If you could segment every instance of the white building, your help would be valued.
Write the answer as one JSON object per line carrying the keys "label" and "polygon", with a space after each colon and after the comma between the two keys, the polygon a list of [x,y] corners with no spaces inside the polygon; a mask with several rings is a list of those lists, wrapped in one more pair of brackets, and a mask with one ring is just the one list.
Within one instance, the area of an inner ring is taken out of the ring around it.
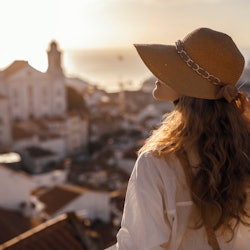
{"label": "white building", "polygon": [[12,139],[11,134],[10,119],[9,108],[8,110],[9,105],[8,98],[5,96],[1,96],[0,94],[0,145],[5,145],[5,147],[9,147],[11,143]]}
{"label": "white building", "polygon": [[36,202],[38,205],[38,207],[41,207],[41,203],[43,208],[41,215],[48,218],[52,218],[64,213],[71,212],[75,212],[79,215],[92,220],[96,219],[100,219],[105,222],[108,222],[110,219],[110,196],[108,192],[91,190],[77,186],[73,185],[58,185],[60,186],[55,186],[49,189],[43,193],[39,195],[39,194],[33,198],[33,201],[36,201],[34,205],[36,210]]}
{"label": "white building", "polygon": [[65,77],[63,74],[61,66],[60,51],[58,51],[56,43],[52,42],[48,51],[48,67],[47,72],[43,73],[30,66],[27,61],[14,61],[12,64],[2,71],[0,85],[4,85],[0,89],[9,100],[9,110],[11,121],[20,120],[26,120],[30,118],[35,118],[59,116],[64,116],[66,111],[66,92]]}
{"label": "white building", "polygon": [[61,64],[61,54],[55,41],[51,42],[47,52],[48,58],[48,68],[46,72],[40,72],[29,65],[27,61],[15,61],[0,73],[0,150],[4,150],[8,148],[14,149],[21,153],[28,147],[41,147],[42,149],[49,150],[54,153],[58,159],[62,159],[69,154],[80,148],[86,146],[88,138],[88,119],[75,115],[73,118],[72,115],[67,113],[67,88],[66,83],[70,80],[64,76]]}
{"label": "white building", "polygon": [[56,170],[45,173],[39,174],[32,176],[32,178],[35,183],[36,187],[52,187],[57,185],[61,185],[65,183],[66,183],[67,179],[68,171],[67,169],[62,169],[64,170]]}
{"label": "white building", "polygon": [[[38,174],[34,176],[29,175],[24,172],[20,171],[15,171],[8,167],[4,164],[0,163],[0,181],[1,185],[0,192],[0,207],[10,210],[22,211],[27,215],[31,214],[33,211],[31,208],[31,195],[33,191],[37,188],[44,187],[51,187],[55,185],[61,185],[65,183],[67,178],[68,170],[58,170],[52,171],[48,173],[42,174]],[[12,153],[0,155],[1,161],[12,161],[16,158],[16,154]]]}
{"label": "white building", "polygon": [[72,112],[68,114],[67,124],[66,122],[67,129],[66,144],[66,149],[68,153],[73,154],[80,152],[83,148],[87,146],[89,137],[89,124],[88,119],[87,117],[83,117],[78,114]]}
{"label": "white building", "polygon": [[14,171],[8,168],[1,164],[0,165],[0,184],[1,182],[0,195],[1,199],[0,200],[0,207],[7,209],[17,210],[21,210],[21,209],[24,204],[28,205],[30,202],[30,198],[31,192],[35,186],[35,184],[30,176],[24,173]]}

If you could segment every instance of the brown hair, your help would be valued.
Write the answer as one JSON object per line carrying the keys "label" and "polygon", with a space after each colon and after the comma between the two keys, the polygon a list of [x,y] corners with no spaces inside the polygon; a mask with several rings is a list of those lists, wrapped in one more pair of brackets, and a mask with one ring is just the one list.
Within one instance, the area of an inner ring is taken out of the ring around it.
{"label": "brown hair", "polygon": [[[197,173],[190,182],[191,195],[194,202],[203,214],[202,218],[213,218],[212,225],[214,229],[223,228],[232,232],[233,238],[235,226],[240,222],[247,224],[244,220],[244,216],[249,216],[245,210],[247,198],[246,192],[250,177],[250,106],[248,100],[243,94],[239,94],[238,99],[231,103],[229,103],[223,99],[217,100],[207,100],[183,96],[173,111],[166,116],[160,127],[153,132],[139,152],[150,151],[159,157],[163,157],[169,154],[176,153],[184,148],[197,148],[197,152],[200,160],[199,168]],[[204,223],[203,220],[198,227]],[[231,221],[235,221],[234,225]]]}

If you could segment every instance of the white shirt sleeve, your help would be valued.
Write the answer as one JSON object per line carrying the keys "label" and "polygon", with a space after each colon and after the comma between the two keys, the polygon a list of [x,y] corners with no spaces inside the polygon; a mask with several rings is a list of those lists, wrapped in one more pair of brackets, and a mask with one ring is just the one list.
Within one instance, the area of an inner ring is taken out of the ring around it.
{"label": "white shirt sleeve", "polygon": [[160,246],[163,244],[167,244],[170,239],[171,233],[170,224],[165,213],[164,201],[163,194],[163,186],[162,181],[158,167],[154,157],[150,154],[145,153],[138,157],[131,175],[128,185],[124,208],[123,216],[121,226],[117,236],[117,249],[122,250],[157,250],[164,249]]}

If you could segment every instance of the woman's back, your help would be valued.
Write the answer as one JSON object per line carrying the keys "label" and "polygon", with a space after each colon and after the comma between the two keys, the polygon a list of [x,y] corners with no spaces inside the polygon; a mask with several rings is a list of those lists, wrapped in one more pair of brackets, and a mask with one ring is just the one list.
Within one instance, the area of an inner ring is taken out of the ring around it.
{"label": "woman's back", "polygon": [[[208,250],[212,249],[208,242],[206,231],[204,225],[196,230],[193,223],[198,215],[194,204],[192,201],[185,177],[182,165],[177,157],[173,155],[166,158],[161,158],[154,156],[151,152],[146,152],[139,156],[130,179],[125,205],[125,213],[118,236],[118,249],[145,250],[147,249],[190,250],[196,249],[201,250]],[[236,230],[234,239],[229,242],[225,242],[229,239],[222,238],[218,229],[216,234],[221,250],[249,250],[249,229],[242,224],[240,222]],[[194,164],[198,158],[192,158],[191,161]],[[149,200],[147,196],[153,197]],[[158,246],[154,245],[157,241]],[[250,201],[250,192],[248,197]],[[140,188],[143,187],[143,192]]]}

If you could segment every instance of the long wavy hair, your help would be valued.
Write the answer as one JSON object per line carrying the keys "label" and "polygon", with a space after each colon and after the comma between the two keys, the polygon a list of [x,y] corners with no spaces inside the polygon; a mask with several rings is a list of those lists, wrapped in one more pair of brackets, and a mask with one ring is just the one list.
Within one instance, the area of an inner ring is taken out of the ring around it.
{"label": "long wavy hair", "polygon": [[250,106],[246,97],[240,93],[238,98],[234,102],[230,103],[223,99],[217,100],[209,100],[187,97],[181,97],[178,103],[173,111],[166,115],[160,127],[152,132],[152,134],[146,141],[144,145],[138,152],[150,151],[159,157],[163,157],[169,154],[176,153],[183,149],[196,148],[198,156],[200,161],[197,172],[189,182],[190,186],[191,196],[199,211],[203,215],[197,224],[197,228],[203,225],[206,219],[210,220],[213,229],[223,228],[224,232],[229,230],[233,239],[235,226],[240,222],[250,226],[243,218],[250,217],[246,210],[247,195],[246,191],[249,184],[250,174]]}

